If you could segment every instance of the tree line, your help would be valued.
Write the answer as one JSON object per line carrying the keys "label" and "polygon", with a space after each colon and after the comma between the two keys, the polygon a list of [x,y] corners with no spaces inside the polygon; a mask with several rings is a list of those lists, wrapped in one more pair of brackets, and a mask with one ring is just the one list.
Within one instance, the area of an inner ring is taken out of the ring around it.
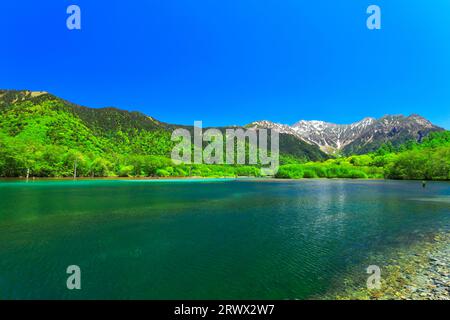
{"label": "tree line", "polygon": [[[111,127],[110,122],[101,123],[102,117],[97,117],[93,123],[98,123],[99,127],[90,127],[79,117],[68,111],[57,101],[45,100],[38,103],[27,101],[0,107],[0,177],[107,177],[111,176],[126,177],[185,177],[192,176],[213,177],[260,176],[260,165],[249,166],[241,165],[174,165],[169,157],[175,142],[171,141],[170,131],[156,129],[150,130],[128,126]],[[284,154],[280,154],[280,167],[275,177],[296,179],[305,178],[353,178],[357,179],[372,178],[436,180],[450,180],[450,130],[431,134],[420,142],[410,141],[396,148],[388,142],[373,153],[334,158],[322,161],[310,162],[305,158]],[[126,117],[105,109],[102,115],[106,117]],[[132,114],[135,119],[125,118],[127,122],[140,121],[141,116]],[[88,113],[81,115],[89,118]],[[88,111],[80,109],[82,113]]]}

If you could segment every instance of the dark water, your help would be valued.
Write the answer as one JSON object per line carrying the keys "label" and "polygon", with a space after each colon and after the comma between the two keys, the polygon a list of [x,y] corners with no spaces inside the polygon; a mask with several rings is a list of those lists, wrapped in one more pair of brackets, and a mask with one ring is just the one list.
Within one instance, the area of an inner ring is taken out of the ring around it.
{"label": "dark water", "polygon": [[[311,180],[307,181],[188,181],[180,182],[126,181],[0,182],[0,299],[38,298],[184,299],[239,299],[243,298],[270,299],[301,299],[320,296],[336,286],[343,285],[342,276],[351,269],[365,273],[367,258],[416,241],[426,234],[450,229],[450,183],[429,183],[425,190],[418,182]],[[66,267],[77,264],[81,269],[82,291],[69,291],[66,287]]]}

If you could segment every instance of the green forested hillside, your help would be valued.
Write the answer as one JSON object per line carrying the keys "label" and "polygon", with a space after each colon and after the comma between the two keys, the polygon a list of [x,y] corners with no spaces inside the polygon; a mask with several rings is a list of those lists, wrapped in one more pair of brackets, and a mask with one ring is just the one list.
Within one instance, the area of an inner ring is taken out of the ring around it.
{"label": "green forested hillside", "polygon": [[277,176],[280,178],[314,178],[318,177],[335,178],[378,178],[401,179],[426,180],[450,180],[450,131],[433,132],[420,143],[413,141],[408,142],[398,147],[393,147],[392,144],[385,144],[376,152],[363,155],[357,155],[333,159],[322,162],[312,162],[304,164],[294,164],[281,166]]}
{"label": "green forested hillside", "polygon": [[[210,165],[174,166],[169,158],[174,144],[170,138],[173,129],[180,127],[163,123],[137,112],[129,112],[113,108],[93,109],[79,106],[63,100],[44,92],[40,93],[27,91],[0,91],[0,176],[7,177],[33,176],[38,177],[95,176],[186,176],[190,175],[215,176],[258,175],[260,171],[255,167]],[[281,160],[287,162],[299,162],[322,160],[329,158],[317,148],[298,140],[292,141],[291,137],[281,135],[280,140]],[[191,131],[193,127],[183,126]]]}
{"label": "green forested hillside", "polygon": [[[0,177],[57,177],[84,176],[88,177],[121,176],[257,176],[261,173],[257,166],[201,165],[174,165],[169,157],[175,143],[171,141],[172,130],[179,127],[161,122],[137,112],[129,112],[113,108],[92,109],[76,105],[43,92],[17,91],[0,91]],[[420,142],[410,142],[395,147],[391,144],[385,144],[376,152],[363,155],[355,155],[346,157],[330,158],[317,148],[289,135],[280,134],[280,155],[281,165],[277,178],[376,178],[446,180],[450,180],[450,131],[445,131],[431,134]],[[185,126],[191,132],[193,127]]]}

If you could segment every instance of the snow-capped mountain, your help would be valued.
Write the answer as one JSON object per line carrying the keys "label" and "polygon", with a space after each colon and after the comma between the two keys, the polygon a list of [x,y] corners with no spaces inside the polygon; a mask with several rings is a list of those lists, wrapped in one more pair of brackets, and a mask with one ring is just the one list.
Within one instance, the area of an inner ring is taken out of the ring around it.
{"label": "snow-capped mountain", "polygon": [[420,140],[431,131],[438,131],[442,129],[434,125],[426,119],[418,115],[412,115],[407,117],[400,115],[393,116],[389,115],[378,119],[368,117],[358,122],[350,124],[337,124],[320,121],[308,121],[302,120],[291,126],[267,121],[258,121],[252,123],[247,127],[274,129],[282,133],[290,134],[308,143],[319,146],[321,150],[329,154],[339,152],[348,153],[363,153],[372,151],[377,149],[384,143],[389,141],[395,145],[398,145],[412,139]]}

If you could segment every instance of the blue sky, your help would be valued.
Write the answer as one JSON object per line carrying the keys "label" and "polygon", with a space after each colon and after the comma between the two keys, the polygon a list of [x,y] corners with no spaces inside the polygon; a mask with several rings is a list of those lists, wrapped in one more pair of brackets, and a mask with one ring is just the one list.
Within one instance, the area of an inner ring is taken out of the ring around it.
{"label": "blue sky", "polygon": [[[419,113],[439,125],[450,129],[450,2],[446,0],[427,1],[423,0],[370,1],[344,0],[335,1],[311,0],[229,0],[225,1],[195,0],[107,1],[103,0],[41,1],[24,0],[20,1],[1,1],[0,10],[1,62],[0,87],[6,89],[45,90],[79,104],[95,107],[114,106],[129,110],[137,110],[169,123],[192,124],[194,120],[203,120],[206,126],[242,124],[264,119],[291,124],[301,119],[348,123],[369,116],[378,117],[388,114],[404,114]],[[66,27],[66,8],[71,4],[80,5],[82,12],[82,31],[69,31]],[[372,3],[382,8],[382,30],[371,31],[366,28],[366,8]]]}

